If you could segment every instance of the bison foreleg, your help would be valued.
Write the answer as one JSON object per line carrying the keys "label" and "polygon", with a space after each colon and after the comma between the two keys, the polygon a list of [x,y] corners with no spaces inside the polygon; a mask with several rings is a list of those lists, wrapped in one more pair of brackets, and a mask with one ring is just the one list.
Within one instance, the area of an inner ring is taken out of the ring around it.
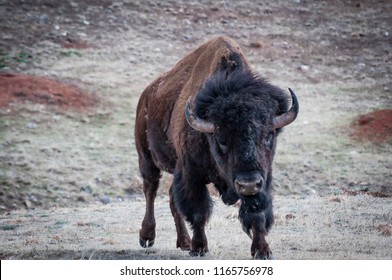
{"label": "bison foreleg", "polygon": [[190,256],[203,256],[208,250],[208,245],[207,238],[205,234],[205,226],[208,220],[212,210],[212,202],[207,189],[203,181],[200,181],[200,176],[192,176],[188,173],[184,176],[185,173],[177,169],[174,175],[173,188],[173,196],[175,205],[191,225],[193,230],[193,236],[191,242],[191,247]]}
{"label": "bison foreleg", "polygon": [[241,206],[239,214],[239,218],[242,224],[243,230],[252,238],[251,253],[252,257],[256,259],[269,259],[272,257],[272,253],[267,242],[265,238],[273,222],[272,204],[269,204],[266,208],[262,209],[258,209],[250,205],[250,201],[243,200]]}

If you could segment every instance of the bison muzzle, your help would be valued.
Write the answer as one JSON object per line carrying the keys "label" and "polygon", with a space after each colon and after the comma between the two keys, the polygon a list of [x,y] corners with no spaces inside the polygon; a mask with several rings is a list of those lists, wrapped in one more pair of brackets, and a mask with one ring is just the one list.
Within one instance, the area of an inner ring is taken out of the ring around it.
{"label": "bison muzzle", "polygon": [[[208,252],[208,246],[205,228],[212,211],[213,204],[206,186],[211,183],[215,186],[225,204],[230,205],[240,202],[239,217],[243,230],[252,238],[251,255],[255,258],[268,260],[272,255],[265,238],[273,222],[272,197],[272,164],[276,146],[277,137],[283,127],[291,123],[296,119],[299,107],[297,98],[290,88],[290,96],[252,71],[238,44],[230,38],[219,37],[205,43],[178,62],[171,70],[160,75],[143,92],[138,103],[135,128],[135,141],[139,159],[139,167],[143,180],[143,189],[146,200],[146,210],[140,233],[140,243],[144,248],[154,245],[156,224],[154,214],[154,203],[162,170],[173,174],[173,181],[170,191],[170,205],[177,231],[177,247],[189,251],[192,256],[201,256]],[[191,239],[185,225],[185,220],[191,224],[193,232]]]}

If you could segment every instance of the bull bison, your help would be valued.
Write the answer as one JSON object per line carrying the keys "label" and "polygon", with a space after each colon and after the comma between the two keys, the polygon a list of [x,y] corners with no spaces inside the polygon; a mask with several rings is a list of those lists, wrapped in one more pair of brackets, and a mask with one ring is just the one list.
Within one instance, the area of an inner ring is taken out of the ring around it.
{"label": "bull bison", "polygon": [[[272,166],[277,136],[283,127],[294,121],[297,117],[299,106],[294,92],[290,89],[292,104],[289,109],[290,98],[280,89],[272,85],[252,71],[238,44],[230,38],[218,37],[205,43],[178,62],[171,70],[160,75],[142,93],[137,108],[135,131],[135,139],[139,160],[139,166],[143,181],[143,189],[146,200],[146,210],[140,233],[140,246],[149,247],[154,244],[156,224],[154,214],[154,203],[162,170],[173,174],[173,181],[170,191],[170,207],[175,222],[177,234],[177,247],[183,250],[190,250],[190,256],[203,256],[208,250],[208,246],[205,228],[212,211],[213,204],[206,185],[212,183],[216,188],[225,204],[231,205],[239,201],[239,218],[243,229],[252,239],[251,254],[254,258],[267,259],[273,256],[265,237],[273,223],[272,199],[271,194]],[[192,225],[193,235],[191,240],[185,225],[184,218]]]}

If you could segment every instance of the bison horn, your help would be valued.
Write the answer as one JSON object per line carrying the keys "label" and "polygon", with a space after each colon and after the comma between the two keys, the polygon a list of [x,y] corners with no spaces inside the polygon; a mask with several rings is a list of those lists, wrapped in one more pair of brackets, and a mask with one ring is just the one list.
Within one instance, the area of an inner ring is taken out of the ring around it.
{"label": "bison horn", "polygon": [[273,122],[275,129],[281,128],[293,122],[296,118],[298,114],[299,108],[298,100],[297,100],[296,96],[293,91],[289,88],[292,100],[292,105],[289,111],[281,115],[277,116],[274,118]]}
{"label": "bison horn", "polygon": [[186,109],[185,113],[186,119],[189,125],[194,129],[201,132],[208,133],[213,133],[214,131],[214,127],[213,123],[204,120],[198,117],[196,113],[191,109],[191,99],[190,97],[186,104]]}

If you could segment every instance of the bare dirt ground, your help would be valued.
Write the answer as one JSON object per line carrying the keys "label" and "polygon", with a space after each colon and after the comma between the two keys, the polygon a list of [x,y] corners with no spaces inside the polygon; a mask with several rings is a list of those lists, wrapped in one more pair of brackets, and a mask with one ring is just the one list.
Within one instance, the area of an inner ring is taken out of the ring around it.
{"label": "bare dirt ground", "polygon": [[[157,239],[153,249],[146,250],[139,247],[138,232],[145,211],[133,139],[135,110],[139,95],[152,79],[175,64],[180,58],[206,40],[215,36],[228,35],[239,42],[254,69],[282,88],[294,88],[300,103],[300,116],[280,136],[274,165],[275,207],[276,222],[268,238],[276,259],[392,259],[392,134],[391,121],[392,99],[392,3],[388,1],[248,1],[60,1],[12,1],[0,0],[0,259],[189,259],[187,254],[175,249],[175,230],[168,204],[168,190],[170,175],[164,174],[157,203]],[[215,210],[208,231],[210,252],[206,258],[217,259],[250,259],[250,239],[241,231],[236,207],[226,207],[216,198]]]}

